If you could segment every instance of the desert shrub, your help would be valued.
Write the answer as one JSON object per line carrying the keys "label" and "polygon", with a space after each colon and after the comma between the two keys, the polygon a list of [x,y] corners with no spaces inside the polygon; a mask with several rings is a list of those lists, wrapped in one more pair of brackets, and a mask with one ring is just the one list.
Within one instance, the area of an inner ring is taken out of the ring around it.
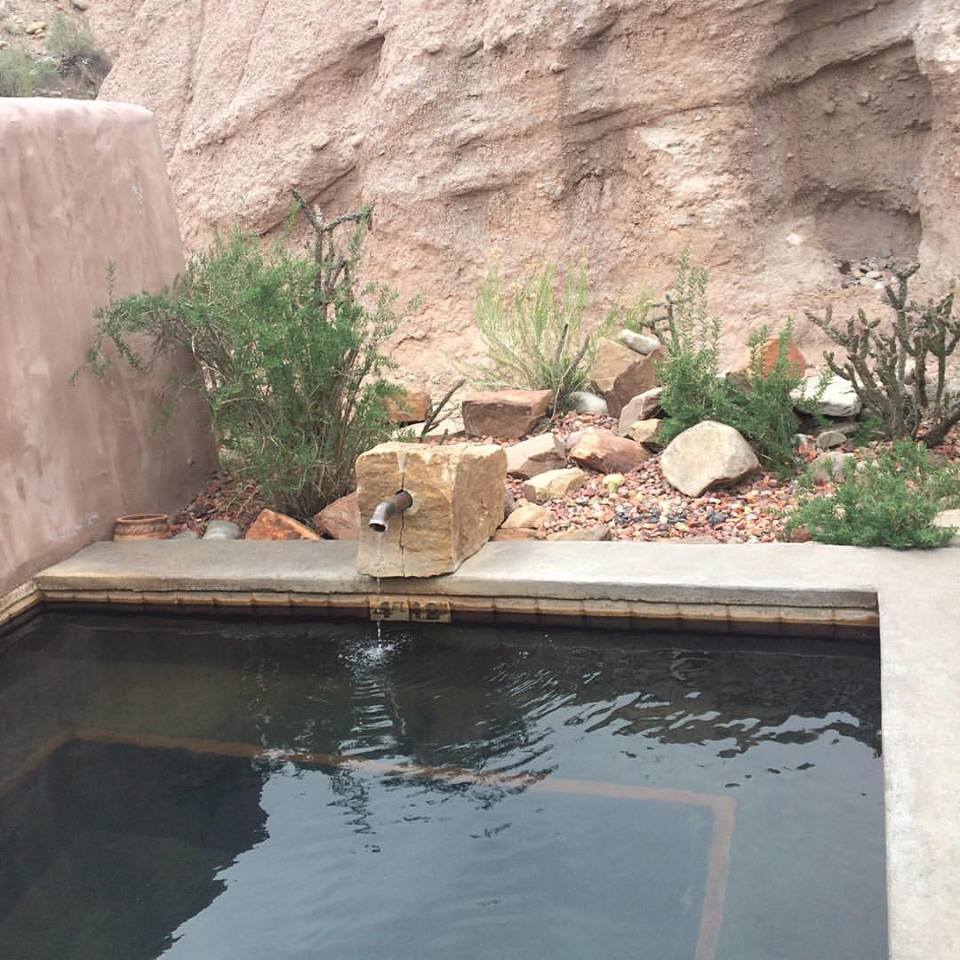
{"label": "desert shrub", "polygon": [[101,84],[111,68],[111,62],[96,40],[88,25],[82,20],[58,14],[53,18],[48,29],[46,42],[48,51],[57,61],[60,74],[71,94],[95,97]]}
{"label": "desert shrub", "polygon": [[476,368],[475,375],[482,385],[495,388],[548,389],[553,395],[553,412],[564,406],[571,393],[585,388],[589,382],[589,372],[598,340],[606,327],[588,331],[585,322],[589,291],[585,267],[579,266],[559,271],[553,266],[545,263],[507,290],[495,263],[490,268],[480,288],[475,305],[476,322],[487,352],[487,360]]}
{"label": "desert shrub", "polygon": [[[307,518],[329,501],[352,490],[356,456],[389,434],[384,399],[394,391],[378,377],[388,364],[379,347],[394,327],[394,294],[380,286],[359,287],[356,274],[362,238],[370,223],[370,209],[325,222],[303,205],[315,233],[313,256],[291,252],[280,243],[264,247],[257,236],[236,230],[191,259],[183,276],[161,294],[142,294],[112,301],[96,313],[97,323],[86,366],[96,374],[105,376],[114,353],[138,370],[148,369],[157,356],[185,350],[196,360],[196,374],[185,382],[203,389],[220,445],[234,473],[257,482],[273,506]],[[342,250],[335,241],[335,229],[345,224],[353,224],[351,240]]]}
{"label": "desert shrub", "polygon": [[52,89],[59,89],[60,81],[56,66],[53,62],[43,59],[35,59],[23,49],[11,47],[0,50],[0,97],[24,97],[39,96]]}
{"label": "desert shrub", "polygon": [[841,329],[833,325],[831,309],[827,309],[823,317],[808,312],[808,317],[845,351],[846,358],[840,362],[832,352],[824,354],[827,364],[834,373],[850,382],[861,401],[865,415],[882,423],[886,435],[892,439],[917,438],[922,427],[927,427],[922,440],[930,447],[939,445],[953,426],[960,422],[960,394],[947,388],[947,361],[960,344],[960,317],[954,316],[954,290],[924,304],[909,299],[908,282],[919,266],[915,264],[897,270],[897,287],[887,284],[882,300],[892,312],[891,322],[886,326],[879,320],[869,320],[862,309]]}
{"label": "desert shrub", "polygon": [[934,526],[932,522],[939,511],[955,504],[960,490],[960,470],[955,466],[937,466],[932,463],[924,445],[901,440],[872,460],[848,460],[835,481],[835,492],[831,495],[817,495],[812,489],[812,481],[807,480],[807,489],[787,524],[788,535],[803,527],[813,539],[826,543],[869,547],[884,546],[900,549],[940,547],[946,544],[957,531]]}
{"label": "desert shrub", "polygon": [[648,327],[651,310],[656,306],[656,301],[649,291],[643,290],[640,294],[628,300],[620,300],[611,307],[604,323],[604,330],[625,329],[639,333]]}

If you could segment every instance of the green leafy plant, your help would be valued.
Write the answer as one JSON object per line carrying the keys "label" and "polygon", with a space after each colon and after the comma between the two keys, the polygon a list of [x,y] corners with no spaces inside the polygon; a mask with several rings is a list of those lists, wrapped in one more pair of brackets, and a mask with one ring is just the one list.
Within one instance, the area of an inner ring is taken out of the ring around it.
{"label": "green leafy plant", "polygon": [[58,14],[52,20],[48,29],[46,43],[48,51],[58,62],[59,72],[70,92],[76,95],[95,97],[101,84],[111,68],[111,62],[98,43],[88,25],[83,20]]}
{"label": "green leafy plant", "polygon": [[933,521],[939,511],[955,504],[960,493],[960,470],[955,466],[934,466],[924,445],[902,440],[872,460],[848,460],[835,479],[835,491],[832,495],[815,494],[810,477],[805,482],[806,490],[785,528],[789,537],[802,527],[815,540],[826,543],[869,547],[886,546],[896,549],[931,548],[945,545],[957,531],[934,526]]}
{"label": "green leafy plant", "polygon": [[60,80],[56,64],[47,59],[35,59],[23,49],[12,47],[0,50],[0,97],[25,97],[40,96],[51,90],[59,90]]}
{"label": "green leafy plant", "polygon": [[[384,400],[398,391],[379,378],[388,363],[380,347],[395,325],[394,293],[378,285],[359,286],[356,275],[362,240],[371,223],[370,208],[327,221],[298,197],[299,208],[314,230],[313,256],[291,252],[279,243],[265,248],[257,236],[236,230],[191,259],[183,276],[165,292],[114,299],[96,314],[97,325],[85,368],[103,378],[116,355],[138,370],[148,369],[158,356],[187,351],[195,360],[195,375],[171,383],[171,387],[198,386],[207,399],[216,435],[234,473],[257,482],[272,505],[304,518],[353,488],[355,457],[389,434]],[[341,248],[334,231],[345,225],[353,226],[350,240]]]}
{"label": "green leafy plant", "polygon": [[510,289],[506,289],[497,265],[493,263],[480,287],[475,306],[476,322],[487,352],[487,360],[476,368],[476,377],[482,385],[495,388],[548,389],[553,395],[553,412],[565,405],[571,393],[585,388],[589,381],[589,369],[595,354],[597,342],[605,327],[589,332],[585,326],[585,313],[590,299],[585,267],[581,266],[560,271],[548,264],[539,267]]}
{"label": "green leafy plant", "polygon": [[639,333],[648,327],[650,312],[657,304],[654,297],[644,289],[640,294],[628,300],[620,300],[612,306],[607,315],[604,325],[604,330],[611,330],[619,328]]}
{"label": "green leafy plant", "polygon": [[808,312],[809,319],[826,332],[846,354],[842,362],[831,352],[825,354],[825,360],[833,373],[849,381],[862,403],[865,414],[883,424],[885,435],[893,439],[917,438],[925,426],[923,440],[930,448],[939,445],[953,427],[960,422],[960,394],[947,387],[947,362],[960,345],[960,317],[954,315],[954,289],[937,299],[921,304],[909,298],[908,281],[918,268],[917,264],[903,266],[897,273],[897,286],[885,285],[883,301],[894,314],[889,324],[868,319],[863,309],[842,329],[833,325],[831,309],[827,309],[823,317]]}

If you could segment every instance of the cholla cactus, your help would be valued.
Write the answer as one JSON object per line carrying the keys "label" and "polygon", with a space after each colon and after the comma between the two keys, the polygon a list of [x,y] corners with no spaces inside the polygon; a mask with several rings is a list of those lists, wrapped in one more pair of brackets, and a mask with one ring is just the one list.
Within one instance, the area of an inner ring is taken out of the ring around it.
{"label": "cholla cactus", "polygon": [[823,317],[807,311],[807,316],[846,352],[846,358],[840,362],[832,352],[825,353],[825,359],[832,373],[849,381],[862,403],[865,413],[879,419],[892,439],[916,438],[922,426],[926,428],[923,440],[929,448],[941,443],[950,429],[960,421],[960,395],[947,388],[947,361],[960,343],[960,318],[953,315],[954,293],[953,287],[944,297],[921,304],[908,298],[908,280],[918,270],[918,264],[908,264],[896,271],[897,284],[885,286],[883,301],[895,313],[891,324],[885,326],[881,320],[869,320],[862,309],[841,329],[833,325],[831,308],[827,308]]}

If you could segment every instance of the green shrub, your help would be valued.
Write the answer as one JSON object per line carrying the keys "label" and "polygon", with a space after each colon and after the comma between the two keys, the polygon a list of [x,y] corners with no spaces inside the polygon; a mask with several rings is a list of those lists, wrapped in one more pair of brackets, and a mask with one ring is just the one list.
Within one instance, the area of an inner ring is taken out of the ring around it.
{"label": "green shrub", "polygon": [[[109,342],[123,359],[137,369],[147,369],[156,356],[186,349],[196,361],[197,375],[188,382],[204,389],[217,437],[234,473],[257,482],[273,506],[307,518],[328,502],[352,490],[356,456],[388,435],[384,398],[396,391],[378,377],[388,363],[379,348],[394,326],[393,293],[379,286],[359,287],[355,276],[363,234],[370,226],[370,209],[325,223],[306,207],[302,207],[315,231],[314,257],[292,253],[279,244],[264,248],[257,236],[237,230],[190,260],[185,273],[168,291],[113,300],[96,314],[97,326],[86,366],[102,377],[110,366]],[[337,249],[333,230],[347,221],[355,226],[346,250]],[[140,347],[144,333],[151,348],[147,356]]]}
{"label": "green shrub", "polygon": [[96,40],[88,25],[82,20],[58,14],[52,20],[48,28],[46,43],[48,51],[58,61],[60,73],[70,94],[95,97],[101,84],[111,68],[111,62]]}
{"label": "green shrub", "polygon": [[26,97],[39,96],[50,90],[59,89],[60,81],[56,65],[48,60],[37,60],[23,49],[11,47],[0,50],[0,97]]}
{"label": "green shrub", "polygon": [[571,393],[586,388],[597,342],[606,327],[587,333],[584,321],[589,298],[589,291],[585,268],[581,266],[564,270],[558,279],[556,267],[545,263],[507,291],[496,265],[491,266],[477,296],[475,311],[476,322],[487,351],[487,361],[477,367],[476,376],[482,385],[494,388],[548,389],[554,395],[553,412],[565,405]]}
{"label": "green shrub", "polygon": [[872,460],[848,461],[836,481],[834,495],[816,495],[810,488],[813,481],[807,480],[808,489],[787,525],[788,535],[803,527],[814,540],[826,543],[869,547],[886,546],[896,549],[931,548],[945,545],[957,531],[933,526],[932,522],[938,512],[955,503],[960,492],[960,471],[956,466],[934,467],[924,445],[902,440]]}

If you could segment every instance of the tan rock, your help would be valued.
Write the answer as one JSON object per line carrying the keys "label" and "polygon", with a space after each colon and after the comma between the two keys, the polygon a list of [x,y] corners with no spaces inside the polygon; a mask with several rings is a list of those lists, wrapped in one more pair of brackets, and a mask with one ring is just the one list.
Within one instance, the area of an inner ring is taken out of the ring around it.
{"label": "tan rock", "polygon": [[808,468],[810,474],[815,483],[820,484],[831,483],[842,477],[846,464],[853,459],[853,454],[839,451],[826,451],[818,455],[810,464]]}
{"label": "tan rock", "polygon": [[507,517],[501,528],[511,529],[520,528],[536,529],[542,526],[551,516],[550,510],[538,504],[523,502]]}
{"label": "tan rock", "polygon": [[534,540],[538,539],[536,531],[531,528],[517,528],[502,527],[495,531],[491,539],[495,541],[519,541]]}
{"label": "tan rock", "polygon": [[495,437],[505,439],[518,439],[526,435],[547,412],[552,396],[551,391],[513,390],[478,392],[462,402],[462,414],[465,432],[470,436],[481,437]]}
{"label": "tan rock", "polygon": [[355,540],[359,538],[360,532],[360,516],[356,490],[354,492],[329,504],[315,515],[314,524],[320,533],[332,539],[345,540]]}
{"label": "tan rock", "polygon": [[650,419],[655,414],[661,411],[660,400],[662,393],[662,387],[654,387],[635,396],[623,407],[619,417],[619,431],[621,435],[626,436],[630,428],[635,422]]}
{"label": "tan rock", "polygon": [[611,339],[602,338],[599,343],[591,374],[592,381],[607,401],[609,415],[619,417],[623,408],[634,397],[656,386],[657,380],[657,365],[662,359],[665,350],[660,348],[645,356]]}
{"label": "tan rock", "polygon": [[287,515],[273,511],[269,509],[263,509],[246,533],[245,539],[254,540],[317,540],[321,539],[317,533],[302,523]]}
{"label": "tan rock", "polygon": [[650,457],[651,453],[646,448],[630,439],[619,437],[610,430],[587,430],[571,450],[569,458],[582,467],[605,473],[623,473],[634,469],[642,462]]}
{"label": "tan rock", "polygon": [[589,477],[586,472],[578,468],[565,468],[546,472],[538,475],[524,483],[522,490],[523,496],[531,502],[542,503],[561,497],[577,489],[585,483]]}
{"label": "tan rock", "polygon": [[626,436],[635,441],[642,444],[649,444],[654,445],[656,442],[656,438],[663,421],[657,418],[636,421],[626,432]]}
{"label": "tan rock", "polygon": [[388,417],[391,423],[400,424],[421,424],[428,419],[432,411],[432,402],[429,394],[420,390],[405,390],[402,394],[388,399],[387,403]]}
{"label": "tan rock", "polygon": [[414,499],[411,508],[391,521],[387,532],[379,535],[362,522],[357,563],[358,572],[377,577],[423,577],[452,572],[490,538],[504,518],[506,474],[506,454],[500,446],[461,444],[443,446],[389,442],[361,455],[357,461],[358,504],[362,521],[371,515],[378,503],[403,488]]}
{"label": "tan rock", "polygon": [[515,478],[527,479],[545,471],[563,467],[566,462],[566,448],[564,442],[553,433],[543,433],[506,448],[508,473]]}
{"label": "tan rock", "polygon": [[712,421],[704,421],[678,435],[663,452],[660,463],[665,477],[670,484],[688,496],[699,497],[708,489],[738,482],[757,470],[760,464],[753,450],[740,433],[730,426]]}
{"label": "tan rock", "polygon": [[572,528],[550,534],[547,539],[553,541],[604,541],[612,539],[610,527],[603,524],[580,528]]}

